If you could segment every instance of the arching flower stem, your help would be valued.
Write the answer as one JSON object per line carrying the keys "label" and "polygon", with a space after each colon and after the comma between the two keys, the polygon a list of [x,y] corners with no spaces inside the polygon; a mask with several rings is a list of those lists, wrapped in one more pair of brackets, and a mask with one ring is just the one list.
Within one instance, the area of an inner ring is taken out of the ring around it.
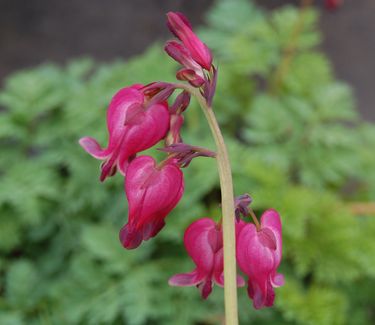
{"label": "arching flower stem", "polygon": [[235,210],[233,188],[232,175],[230,163],[226,145],[212,107],[208,105],[206,100],[202,95],[198,89],[186,84],[176,84],[175,87],[183,89],[192,94],[197,100],[201,107],[206,118],[217,147],[217,155],[216,155],[221,191],[222,222],[223,236],[224,264],[224,280],[225,320],[227,325],[238,325],[238,319],[237,301],[236,258],[235,225]]}
{"label": "arching flower stem", "polygon": [[256,227],[257,231],[260,231],[261,227],[261,226],[254,212],[251,208],[247,208],[249,209],[249,213]]}

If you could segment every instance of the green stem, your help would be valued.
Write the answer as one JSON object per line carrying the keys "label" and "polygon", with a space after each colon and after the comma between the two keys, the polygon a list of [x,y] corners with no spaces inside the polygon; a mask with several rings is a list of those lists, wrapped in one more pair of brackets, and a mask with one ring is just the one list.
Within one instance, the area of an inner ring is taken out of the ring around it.
{"label": "green stem", "polygon": [[212,107],[208,106],[205,99],[196,88],[184,84],[180,84],[176,87],[186,90],[196,97],[205,115],[217,147],[217,154],[216,156],[221,189],[222,205],[222,218],[223,240],[224,262],[224,289],[225,311],[225,325],[238,325],[237,296],[237,283],[236,260],[235,225],[235,211],[233,187],[231,168],[226,145],[214,113]]}
{"label": "green stem", "polygon": [[254,212],[250,207],[249,209],[249,213],[256,227],[257,231],[260,231],[261,230],[261,226]]}

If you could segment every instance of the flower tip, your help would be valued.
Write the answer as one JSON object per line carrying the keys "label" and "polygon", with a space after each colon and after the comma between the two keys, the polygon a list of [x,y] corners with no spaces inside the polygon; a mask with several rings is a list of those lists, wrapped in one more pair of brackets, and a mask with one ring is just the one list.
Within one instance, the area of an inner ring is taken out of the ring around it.
{"label": "flower tip", "polygon": [[281,233],[282,229],[282,227],[280,215],[276,210],[272,209],[268,209],[262,214],[261,219],[261,224],[266,227],[270,227],[277,231]]}
{"label": "flower tip", "polygon": [[92,156],[97,159],[104,159],[108,156],[108,152],[106,150],[102,149],[98,142],[93,138],[89,137],[83,137],[78,140],[80,146],[88,153]]}
{"label": "flower tip", "polygon": [[167,26],[172,33],[181,41],[183,45],[188,51],[195,62],[208,71],[210,71],[212,64],[213,57],[210,50],[207,45],[203,43],[193,31],[192,27],[189,21],[182,13],[178,12],[167,12]]}
{"label": "flower tip", "polygon": [[196,285],[199,283],[199,279],[196,271],[194,271],[190,273],[185,273],[177,274],[173,276],[168,280],[168,284],[171,286],[191,286]]}
{"label": "flower tip", "polygon": [[175,12],[171,11],[166,14],[168,21],[173,23],[177,21],[179,21],[181,22],[189,28],[192,29],[192,26],[190,22],[184,14],[180,12]]}
{"label": "flower tip", "polygon": [[212,282],[211,280],[207,280],[202,283],[198,285],[199,290],[200,288],[201,294],[201,296],[205,301],[211,293],[212,291]]}
{"label": "flower tip", "polygon": [[272,285],[275,287],[280,287],[284,285],[285,283],[285,278],[283,274],[277,274],[273,277],[272,281]]}
{"label": "flower tip", "polygon": [[127,224],[120,230],[119,235],[120,242],[121,242],[124,248],[129,249],[134,249],[138,247],[141,243],[143,238],[142,239],[142,235],[138,232],[131,229],[130,230],[130,226]]}
{"label": "flower tip", "polygon": [[237,275],[237,287],[244,287],[246,283],[243,277],[239,275]]}

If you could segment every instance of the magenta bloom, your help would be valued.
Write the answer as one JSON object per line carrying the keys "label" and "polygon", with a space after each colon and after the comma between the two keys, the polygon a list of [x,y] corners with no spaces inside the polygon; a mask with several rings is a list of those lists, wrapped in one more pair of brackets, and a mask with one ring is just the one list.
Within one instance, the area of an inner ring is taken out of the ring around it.
{"label": "magenta bloom", "polygon": [[341,4],[342,6],[342,0],[325,0],[325,7],[330,10],[332,10],[337,9]]}
{"label": "magenta bloom", "polygon": [[142,241],[153,237],[162,229],[165,224],[164,219],[177,204],[182,196],[184,189],[183,173],[173,160],[169,160],[160,166],[157,166],[155,160],[149,156],[140,156],[131,161],[128,168],[125,183],[125,190],[129,205],[128,223],[121,229],[119,234],[120,240],[125,248],[130,249],[138,247]]}
{"label": "magenta bloom", "polygon": [[[182,53],[183,56],[191,56],[192,59],[202,67],[207,70],[210,70],[212,63],[212,56],[211,52],[207,46],[202,42],[192,30],[192,28],[187,18],[183,14],[176,12],[170,12],[166,15],[168,20],[167,25],[171,32],[182,42],[183,46],[187,50],[180,48],[178,51]],[[175,59],[184,65],[186,65],[177,59]],[[187,54],[183,54],[183,52],[187,52]]]}
{"label": "magenta bloom", "polygon": [[141,90],[142,85],[135,85],[119,90],[112,99],[107,112],[107,126],[109,134],[109,143],[107,148],[102,149],[96,140],[90,137],[81,138],[79,142],[82,147],[91,155],[96,158],[104,161],[101,167],[101,173],[100,180],[104,181],[106,177],[114,175],[118,168],[123,175],[125,175],[129,160],[134,157],[137,153],[151,147],[165,137],[169,127],[169,114],[166,102],[159,103],[148,105],[145,96]]}
{"label": "magenta bloom", "polygon": [[[189,255],[197,266],[192,272],[188,273],[177,274],[170,278],[169,284],[173,286],[197,286],[201,292],[202,298],[206,299],[212,290],[213,282],[220,286],[224,286],[223,265],[223,243],[221,226],[216,224],[211,218],[203,218],[194,222],[186,229],[184,237],[184,245]],[[239,286],[244,285],[244,280],[239,276],[237,280]]]}
{"label": "magenta bloom", "polygon": [[266,210],[261,218],[261,228],[258,232],[254,224],[246,224],[240,231],[237,241],[237,259],[239,266],[244,273],[249,276],[248,283],[248,292],[249,296],[253,301],[254,308],[259,309],[266,306],[272,306],[275,298],[274,288],[284,284],[284,278],[282,274],[277,274],[276,271],[280,263],[282,255],[282,237],[281,239],[282,228],[279,214],[274,210]]}

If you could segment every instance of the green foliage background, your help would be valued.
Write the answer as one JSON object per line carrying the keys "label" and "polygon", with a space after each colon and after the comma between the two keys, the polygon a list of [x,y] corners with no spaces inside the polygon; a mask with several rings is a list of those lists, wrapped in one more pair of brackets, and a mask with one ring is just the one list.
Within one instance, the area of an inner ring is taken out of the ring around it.
{"label": "green foliage background", "polygon": [[[128,61],[100,64],[88,59],[72,60],[65,68],[49,64],[10,75],[0,94],[0,104],[5,108],[0,113],[0,324],[133,324],[220,324],[223,312],[222,289],[216,288],[207,301],[202,303],[196,288],[170,288],[166,282],[173,273],[190,271],[193,266],[187,257],[182,244],[183,231],[192,220],[206,216],[219,217],[217,175],[213,159],[196,159],[185,172],[186,192],[179,206],[167,219],[167,225],[157,238],[145,243],[135,251],[123,250],[118,240],[118,230],[126,220],[127,209],[121,176],[99,184],[99,162],[93,159],[78,146],[77,140],[84,135],[94,136],[104,145],[107,140],[104,117],[109,100],[117,89],[136,82],[147,83],[156,80],[173,80],[176,67],[157,44],[140,56]],[[200,33],[208,45],[213,48],[219,69],[219,82],[214,106],[230,147],[236,194],[251,192],[257,214],[272,206],[281,212],[284,228],[284,257],[281,268],[286,277],[286,285],[276,290],[276,306],[271,309],[255,311],[243,288],[239,290],[241,324],[373,324],[375,295],[375,216],[353,213],[352,202],[375,201],[375,126],[361,120],[356,111],[350,87],[334,78],[330,62],[318,47],[321,37],[317,28],[317,12],[310,10],[305,15],[302,33],[296,40],[288,71],[274,88],[275,74],[291,42],[298,19],[298,10],[290,6],[267,14],[245,0],[217,0],[207,17],[207,27]],[[194,104],[187,110],[184,136],[185,142],[215,148],[198,106]]]}

